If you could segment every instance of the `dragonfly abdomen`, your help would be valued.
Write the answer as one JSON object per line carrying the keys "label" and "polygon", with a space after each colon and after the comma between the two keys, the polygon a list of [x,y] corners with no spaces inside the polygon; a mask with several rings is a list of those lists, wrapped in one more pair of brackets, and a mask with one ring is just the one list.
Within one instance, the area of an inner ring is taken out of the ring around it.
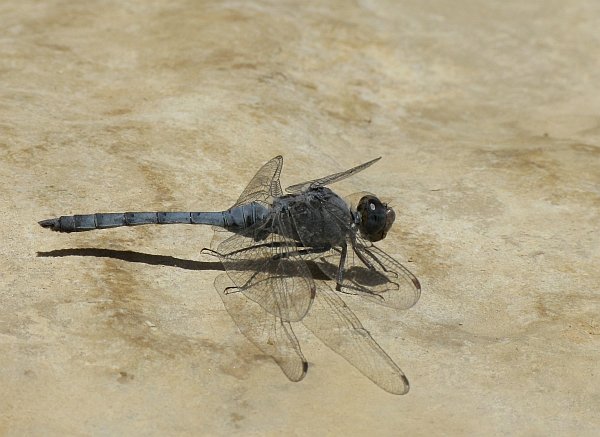
{"label": "dragonfly abdomen", "polygon": [[259,220],[263,220],[268,214],[269,208],[257,203],[241,205],[222,212],[135,212],[113,213],[102,213],[66,216],[40,221],[40,226],[59,232],[79,232],[125,226],[135,226],[149,224],[201,224],[218,226],[233,230],[247,227]]}
{"label": "dragonfly abdomen", "polygon": [[124,213],[101,213],[81,215],[63,216],[56,218],[44,220],[39,222],[40,226],[59,232],[80,232],[98,229],[104,229],[125,226],[134,226],[148,224],[205,224],[221,226],[224,221],[222,212],[126,212]]}

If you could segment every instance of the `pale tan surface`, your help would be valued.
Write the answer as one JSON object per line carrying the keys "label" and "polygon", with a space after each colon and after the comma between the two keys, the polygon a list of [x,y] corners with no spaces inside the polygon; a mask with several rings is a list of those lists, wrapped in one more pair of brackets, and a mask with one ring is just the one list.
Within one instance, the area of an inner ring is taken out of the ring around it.
{"label": "pale tan surface", "polygon": [[[427,435],[440,434],[594,435],[600,429],[600,255],[598,230],[600,204],[600,4],[596,0],[513,2],[440,1],[278,2],[139,2],[96,3],[7,1],[0,3],[0,271],[0,434],[62,435],[311,434]],[[147,227],[70,235],[53,234],[38,227],[35,221],[57,215],[103,211],[212,209],[228,207],[261,163],[281,152],[285,157],[283,185],[338,171],[380,155],[385,159],[360,176],[334,187],[342,193],[369,189],[388,199],[398,212],[398,223],[382,246],[418,274],[425,290],[419,304],[403,313],[348,299],[363,323],[409,376],[412,391],[403,398],[385,393],[299,327],[298,334],[311,367],[304,382],[291,383],[237,331],[213,288],[215,265],[198,251],[210,242],[211,230],[200,227]],[[102,248],[181,258],[184,268],[86,256],[36,257],[36,252],[73,248]]]}

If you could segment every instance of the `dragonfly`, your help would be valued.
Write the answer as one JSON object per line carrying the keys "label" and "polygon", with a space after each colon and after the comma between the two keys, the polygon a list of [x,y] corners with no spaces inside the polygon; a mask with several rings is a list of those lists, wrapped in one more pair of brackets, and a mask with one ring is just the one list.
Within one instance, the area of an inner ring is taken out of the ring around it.
{"label": "dragonfly", "polygon": [[273,358],[290,381],[301,381],[309,368],[293,328],[293,323],[301,323],[324,344],[342,357],[381,388],[393,394],[406,394],[409,390],[408,379],[399,367],[373,338],[343,300],[342,295],[356,295],[381,305],[402,310],[412,307],[420,299],[421,289],[419,281],[408,269],[374,244],[385,238],[395,220],[395,211],[371,193],[357,193],[344,199],[330,189],[329,185],[352,176],[378,162],[378,158],[339,173],[289,186],[284,195],[280,181],[284,158],[278,155],[262,166],[251,180],[233,206],[226,210],[214,212],[142,212],[102,213],[64,216],[40,221],[42,227],[65,233],[150,224],[194,224],[211,225],[215,232],[210,248],[202,249],[203,253],[218,257],[225,271],[215,278],[215,286],[228,312],[243,335],[263,352]]}

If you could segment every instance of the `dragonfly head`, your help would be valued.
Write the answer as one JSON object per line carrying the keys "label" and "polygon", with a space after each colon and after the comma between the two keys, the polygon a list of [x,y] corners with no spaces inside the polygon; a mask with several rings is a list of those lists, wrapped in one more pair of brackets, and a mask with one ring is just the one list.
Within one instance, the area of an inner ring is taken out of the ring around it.
{"label": "dragonfly head", "polygon": [[358,203],[356,209],[359,219],[358,225],[361,235],[368,240],[372,242],[379,241],[386,237],[387,233],[390,229],[395,219],[395,213],[392,208],[380,201],[376,196],[370,194],[362,197]]}

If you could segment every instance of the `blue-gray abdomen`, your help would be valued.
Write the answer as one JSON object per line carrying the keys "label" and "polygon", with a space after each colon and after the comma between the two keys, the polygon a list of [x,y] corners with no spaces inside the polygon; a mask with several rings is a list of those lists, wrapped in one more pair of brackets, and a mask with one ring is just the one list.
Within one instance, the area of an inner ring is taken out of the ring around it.
{"label": "blue-gray abdomen", "polygon": [[258,222],[268,219],[271,209],[263,204],[254,202],[249,204],[241,205],[219,212],[135,212],[113,213],[102,213],[66,216],[40,221],[41,226],[60,232],[79,232],[125,226],[133,226],[149,224],[204,224],[222,227],[234,232],[244,229]]}

